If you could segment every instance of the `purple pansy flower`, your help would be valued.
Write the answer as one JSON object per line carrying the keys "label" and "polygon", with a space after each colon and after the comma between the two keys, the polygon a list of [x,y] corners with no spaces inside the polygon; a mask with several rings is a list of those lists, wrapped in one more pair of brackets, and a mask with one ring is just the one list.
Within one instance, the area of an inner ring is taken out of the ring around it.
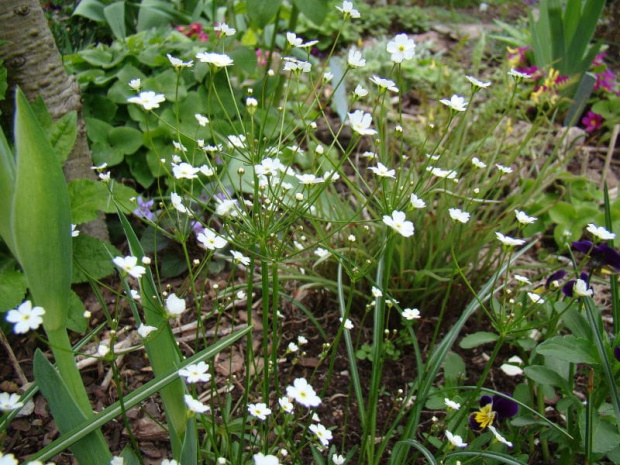
{"label": "purple pansy flower", "polygon": [[470,415],[468,423],[472,430],[479,432],[503,419],[514,417],[518,412],[518,404],[510,398],[510,394],[505,394],[509,398],[495,394],[494,396],[484,395],[480,398],[480,409]]}
{"label": "purple pansy flower", "polygon": [[150,221],[154,221],[155,215],[151,210],[154,204],[154,200],[152,199],[145,202],[142,196],[138,196],[137,200],[138,208],[133,210],[133,214],[141,218],[146,219]]}

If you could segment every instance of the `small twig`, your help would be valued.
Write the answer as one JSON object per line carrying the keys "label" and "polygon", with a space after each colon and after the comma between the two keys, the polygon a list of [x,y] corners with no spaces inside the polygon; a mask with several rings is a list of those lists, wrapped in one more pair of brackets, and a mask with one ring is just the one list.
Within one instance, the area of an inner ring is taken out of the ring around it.
{"label": "small twig", "polygon": [[21,385],[23,386],[29,383],[29,382],[21,368],[20,364],[15,355],[2,329],[0,329],[0,340],[2,344],[5,348],[7,352],[8,356],[19,379]]}
{"label": "small twig", "polygon": [[602,174],[600,187],[603,188],[606,181],[607,174],[609,170],[611,161],[620,131],[620,124],[615,124],[612,134],[608,152],[606,156]]}

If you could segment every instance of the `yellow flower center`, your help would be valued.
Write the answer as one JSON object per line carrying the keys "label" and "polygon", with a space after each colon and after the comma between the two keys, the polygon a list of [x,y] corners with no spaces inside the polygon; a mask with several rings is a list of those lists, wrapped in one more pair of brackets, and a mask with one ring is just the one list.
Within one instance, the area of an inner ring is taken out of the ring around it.
{"label": "yellow flower center", "polygon": [[492,402],[483,407],[477,412],[475,414],[475,421],[479,424],[481,429],[483,429],[493,424],[495,417],[496,413],[492,409]]}

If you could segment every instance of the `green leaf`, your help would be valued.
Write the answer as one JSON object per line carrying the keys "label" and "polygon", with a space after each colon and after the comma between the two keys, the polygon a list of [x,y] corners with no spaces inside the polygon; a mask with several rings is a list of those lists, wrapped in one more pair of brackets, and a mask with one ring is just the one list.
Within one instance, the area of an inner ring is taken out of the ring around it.
{"label": "green leaf", "polygon": [[323,22],[328,12],[328,0],[293,0],[293,4],[309,19],[314,23],[320,26]]}
{"label": "green leaf", "polygon": [[24,275],[20,271],[14,270],[5,270],[0,271],[0,312],[15,308],[24,300],[27,290],[26,280]]}
{"label": "green leaf", "polygon": [[119,1],[106,6],[103,11],[104,16],[112,32],[117,40],[124,40],[127,35],[125,20],[125,1]]}
{"label": "green leaf", "polygon": [[247,0],[247,9],[249,18],[258,28],[262,28],[270,22],[275,16],[281,4],[281,0]]}
{"label": "green leaf", "polygon": [[12,232],[18,259],[26,277],[30,291],[36,304],[45,308],[44,325],[46,331],[57,330],[64,327],[67,311],[72,271],[72,262],[66,258],[72,256],[70,204],[67,186],[59,160],[53,155],[53,150],[34,114],[24,94],[18,89],[16,99],[15,138],[17,158],[17,172],[13,201]]}
{"label": "green leaf", "polygon": [[76,8],[73,13],[74,17],[75,15],[82,16],[97,22],[105,22],[104,9],[105,4],[98,0],[81,0]]}
{"label": "green leaf", "polygon": [[115,166],[123,162],[124,158],[123,152],[114,147],[110,146],[109,143],[102,143],[98,142],[93,144],[91,148],[92,154],[92,160],[95,165],[101,165],[105,163],[109,167]]}
{"label": "green leaf", "polygon": [[465,336],[460,342],[459,346],[464,349],[470,349],[487,343],[494,342],[500,338],[497,334],[488,332],[478,332]]}
{"label": "green leaf", "polygon": [[[592,424],[593,452],[599,454],[605,454],[616,448],[620,443],[620,434],[618,434],[617,428],[605,420],[600,418],[598,414],[595,413],[592,417]],[[587,415],[584,408],[579,417],[579,428],[583,442],[586,426],[585,415]]]}
{"label": "green leaf", "polygon": [[[47,401],[55,422],[60,432],[65,433],[75,426],[85,423],[88,419],[77,404],[62,378],[41,351],[37,349],[34,358],[34,377],[42,393]],[[76,458],[81,465],[97,465],[103,463],[110,463],[111,455],[106,445],[102,435],[93,432],[74,444],[72,450]]]}
{"label": "green leaf", "polygon": [[143,140],[142,132],[132,127],[115,127],[109,132],[108,136],[109,142],[111,146],[125,155],[129,155],[134,153],[142,146]]}
{"label": "green leaf", "polygon": [[73,257],[75,265],[73,275],[73,283],[89,282],[89,278],[97,280],[105,277],[113,273],[114,267],[112,260],[112,256],[117,256],[122,254],[113,246],[93,237],[85,235],[80,235],[74,239],[74,253]]}
{"label": "green leaf", "polygon": [[10,222],[13,200],[13,196],[15,185],[16,169],[15,156],[5,137],[4,133],[0,128],[0,219],[0,235],[11,251],[15,256],[14,242]]}
{"label": "green leaf", "polygon": [[110,196],[113,196],[118,203],[122,211],[126,213],[135,209],[135,205],[129,200],[137,195],[136,191],[129,187],[119,183],[113,183],[112,188],[112,194],[110,194],[107,186],[103,183],[85,179],[78,179],[73,181],[69,185],[69,194],[71,201],[71,216],[73,224],[81,224],[91,221],[97,217],[99,212],[110,213],[116,212],[116,207]]}
{"label": "green leaf", "polygon": [[592,350],[593,346],[591,342],[585,339],[578,338],[571,335],[566,336],[557,336],[547,340],[539,344],[536,349],[538,353],[547,357],[554,357],[560,360],[572,363],[596,364],[598,361]]}
{"label": "green leaf", "polygon": [[76,293],[72,291],[70,296],[69,303],[69,308],[67,320],[67,328],[75,332],[82,334],[86,332],[88,328],[87,320],[84,316],[84,305],[81,299]]}
{"label": "green leaf", "polygon": [[108,134],[113,128],[113,126],[104,121],[94,118],[83,118],[86,124],[87,134],[89,139],[93,142],[107,143],[108,139]]}
{"label": "green leaf", "polygon": [[54,122],[48,134],[48,137],[61,163],[65,162],[69,156],[75,143],[77,135],[77,111],[70,111]]}
{"label": "green leaf", "polygon": [[530,366],[524,368],[524,372],[527,377],[539,384],[544,385],[548,385],[562,388],[567,390],[567,384],[566,380],[557,373],[546,367],[538,365]]}

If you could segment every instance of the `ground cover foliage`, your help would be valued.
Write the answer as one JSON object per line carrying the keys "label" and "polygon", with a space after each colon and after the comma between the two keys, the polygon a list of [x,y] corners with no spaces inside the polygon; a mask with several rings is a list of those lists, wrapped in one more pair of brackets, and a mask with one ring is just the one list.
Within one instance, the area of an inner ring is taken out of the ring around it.
{"label": "ground cover foliage", "polygon": [[[14,132],[0,139],[0,212],[2,216],[2,297],[4,347],[12,358],[2,372],[2,463],[214,463],[229,464],[324,463],[620,463],[620,355],[618,281],[620,254],[613,248],[620,204],[606,184],[595,184],[571,168],[586,141],[613,143],[614,106],[605,105],[607,124],[595,124],[590,113],[616,98],[618,87],[600,49],[579,44],[580,69],[564,77],[537,56],[533,71],[525,24],[507,27],[500,43],[483,32],[470,47],[464,40],[443,51],[413,33],[426,32],[432,20],[424,9],[401,6],[399,21],[360,2],[189,2],[176,10],[157,2],[105,4],[94,0],[80,3],[78,13],[110,31],[109,40],[80,50],[67,46],[66,65],[80,82],[84,103],[83,116],[99,181],[63,181],[61,166],[77,130],[74,116],[53,123],[42,102],[30,103],[17,91]],[[101,213],[107,213],[112,244],[79,233],[80,226]],[[581,133],[560,127],[577,105],[584,114]],[[578,85],[589,68],[600,85],[585,97]],[[367,37],[369,30],[385,27],[385,36]],[[543,24],[529,26],[542,36]]]}

